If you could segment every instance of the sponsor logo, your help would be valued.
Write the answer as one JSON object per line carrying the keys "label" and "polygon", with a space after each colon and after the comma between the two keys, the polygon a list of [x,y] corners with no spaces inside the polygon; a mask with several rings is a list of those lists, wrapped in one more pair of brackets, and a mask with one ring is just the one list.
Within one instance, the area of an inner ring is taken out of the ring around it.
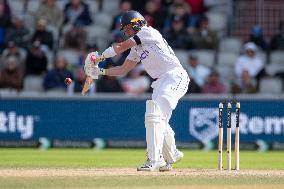
{"label": "sponsor logo", "polygon": [[[218,108],[191,108],[189,112],[189,130],[190,134],[203,143],[207,143],[218,136]],[[272,116],[274,117],[266,116],[261,116],[257,115],[253,116],[250,116],[244,113],[240,113],[240,135],[251,135],[255,136],[262,135],[284,135],[284,116],[282,117]],[[235,133],[236,116],[235,113],[232,113],[231,121],[232,123],[232,133]],[[225,122],[223,125],[225,129],[226,127]],[[224,115],[223,121],[226,116]]]}
{"label": "sponsor logo", "polygon": [[218,134],[217,124],[218,114],[218,110],[213,108],[192,108],[191,110],[190,108],[190,113],[189,117],[190,121],[189,130],[190,134],[196,138],[203,143],[206,143],[210,141],[215,138]]}
{"label": "sponsor logo", "polygon": [[143,50],[140,56],[140,60],[142,61],[142,60],[146,59],[149,54],[149,51],[145,50]]}
{"label": "sponsor logo", "polygon": [[37,116],[29,115],[24,116],[22,115],[17,115],[16,112],[12,112],[14,111],[6,113],[4,112],[0,112],[0,134],[3,133],[20,133],[20,138],[23,139],[28,139],[32,137],[34,132],[34,123],[37,118],[35,117]]}

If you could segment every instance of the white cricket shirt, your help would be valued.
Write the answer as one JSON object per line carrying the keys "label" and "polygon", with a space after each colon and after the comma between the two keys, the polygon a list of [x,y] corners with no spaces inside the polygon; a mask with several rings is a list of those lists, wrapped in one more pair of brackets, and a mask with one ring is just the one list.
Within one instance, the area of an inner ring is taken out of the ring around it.
{"label": "white cricket shirt", "polygon": [[183,68],[178,59],[175,55],[171,47],[167,43],[166,41],[158,31],[150,26],[143,26],[139,32],[133,37],[131,39],[136,42],[137,45],[131,48],[131,51],[126,59],[137,62],[141,61],[144,66],[147,73],[154,79],[159,78],[164,74],[170,71],[172,71],[178,68]]}

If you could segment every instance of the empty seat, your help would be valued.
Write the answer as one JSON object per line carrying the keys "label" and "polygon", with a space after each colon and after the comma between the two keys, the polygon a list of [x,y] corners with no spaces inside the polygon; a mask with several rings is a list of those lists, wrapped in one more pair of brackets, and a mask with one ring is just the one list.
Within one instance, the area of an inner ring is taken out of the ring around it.
{"label": "empty seat", "polygon": [[57,27],[50,25],[48,25],[47,28],[47,30],[51,32],[53,36],[54,43],[56,43],[58,41],[59,37],[59,29]]}
{"label": "empty seat", "polygon": [[18,92],[16,89],[4,88],[0,88],[0,96],[4,97],[7,96],[8,97],[15,96],[19,93]]}
{"label": "empty seat", "polygon": [[240,52],[242,43],[240,39],[238,38],[232,37],[228,37],[230,38],[225,38],[220,41],[220,46],[219,50],[223,52],[232,52],[238,54]]}
{"label": "empty seat", "polygon": [[220,12],[229,13],[227,12],[231,11],[232,2],[227,0],[205,0],[204,2],[206,7],[207,7],[209,11],[210,9],[210,12]]}
{"label": "empty seat", "polygon": [[59,8],[63,11],[65,7],[65,5],[70,1],[66,0],[57,0],[56,3]]}
{"label": "empty seat", "polygon": [[23,17],[24,21],[24,23],[27,29],[28,29],[30,33],[34,33],[35,31],[35,17],[33,15],[29,14],[25,14]]}
{"label": "empty seat", "polygon": [[49,70],[53,68],[54,64],[54,53],[51,51],[46,51],[45,54],[46,52],[45,56],[46,55],[48,63],[47,65],[47,69]]}
{"label": "empty seat", "polygon": [[212,50],[198,50],[196,51],[192,51],[190,54],[197,56],[198,61],[199,63],[208,67],[213,67],[215,60],[215,52]]}
{"label": "empty seat", "polygon": [[284,62],[283,64],[273,63],[272,63],[267,65],[266,64],[265,69],[266,73],[271,76],[274,76],[279,73],[284,73]]}
{"label": "empty seat", "polygon": [[99,7],[98,0],[87,0],[85,1],[89,7],[90,14],[93,16],[99,11]]}
{"label": "empty seat", "polygon": [[95,43],[97,46],[100,52],[101,50],[101,53],[104,49],[105,51],[105,47],[106,49],[109,43],[109,41],[103,38],[98,38],[95,42]]}
{"label": "empty seat", "polygon": [[208,17],[209,21],[209,28],[215,31],[220,31],[225,30],[227,23],[227,18],[225,14],[220,12],[207,12],[206,15]]}
{"label": "empty seat", "polygon": [[229,66],[234,67],[235,64],[238,58],[238,54],[226,52],[220,52],[218,55],[218,65],[221,66]]}
{"label": "empty seat", "polygon": [[28,3],[27,7],[27,11],[28,13],[32,13],[32,14],[36,12],[38,9],[40,5],[41,1],[37,0],[29,0]]}
{"label": "empty seat", "polygon": [[112,15],[108,14],[108,13],[101,12],[96,14],[95,15],[95,25],[109,29],[112,23]]}
{"label": "empty seat", "polygon": [[24,13],[24,1],[22,0],[11,0],[13,1],[8,1],[9,5],[10,5],[11,11],[13,15],[20,15]]}
{"label": "empty seat", "polygon": [[66,95],[66,90],[64,89],[51,89],[45,92],[45,94],[46,96],[51,97],[65,97]]}
{"label": "empty seat", "polygon": [[284,64],[284,51],[273,51],[270,56],[270,63],[273,63]]}
{"label": "empty seat", "polygon": [[184,50],[182,50],[174,49],[174,52],[176,56],[177,56],[179,60],[182,65],[186,65],[187,64],[189,59],[189,55],[188,51]]}
{"label": "empty seat", "polygon": [[77,65],[79,61],[79,51],[72,49],[63,49],[59,51],[58,54],[59,56],[63,56],[66,60],[68,64]]}
{"label": "empty seat", "polygon": [[265,94],[280,94],[283,90],[283,83],[282,79],[275,77],[265,77],[260,80],[260,91],[258,92]]}
{"label": "empty seat", "polygon": [[22,91],[18,94],[20,98],[21,97],[35,97],[43,95],[42,94],[42,92],[36,91]]}
{"label": "empty seat", "polygon": [[232,81],[235,77],[234,78],[235,73],[234,72],[234,68],[230,66],[217,65],[216,69],[220,75],[220,77],[221,77],[223,81]]}
{"label": "empty seat", "polygon": [[33,92],[32,91],[38,92],[43,91],[43,85],[42,87],[43,81],[43,80],[42,76],[26,76],[24,80],[24,89],[22,90],[27,91]]}
{"label": "empty seat", "polygon": [[85,27],[86,32],[87,36],[87,41],[91,43],[95,43],[97,39],[103,39],[107,41],[107,40],[109,37],[109,33],[108,29],[105,28],[98,25],[93,25]]}
{"label": "empty seat", "polygon": [[260,58],[263,62],[265,65],[267,62],[267,57],[266,52],[261,51],[257,51],[257,52],[256,56]]}
{"label": "empty seat", "polygon": [[103,3],[103,12],[104,12],[108,13],[112,15],[116,15],[118,13],[119,7],[119,0],[104,0]]}

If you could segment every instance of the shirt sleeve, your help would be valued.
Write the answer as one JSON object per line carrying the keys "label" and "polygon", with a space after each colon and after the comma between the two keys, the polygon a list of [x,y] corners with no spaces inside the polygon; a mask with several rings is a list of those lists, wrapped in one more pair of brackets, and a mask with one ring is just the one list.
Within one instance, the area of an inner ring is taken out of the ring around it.
{"label": "shirt sleeve", "polygon": [[146,44],[152,41],[153,39],[151,32],[149,29],[146,29],[142,28],[133,38],[133,39],[136,43],[137,45]]}
{"label": "shirt sleeve", "polygon": [[128,60],[134,61],[135,62],[139,62],[140,60],[140,58],[137,52],[133,49],[131,49],[131,50],[127,57],[125,58]]}

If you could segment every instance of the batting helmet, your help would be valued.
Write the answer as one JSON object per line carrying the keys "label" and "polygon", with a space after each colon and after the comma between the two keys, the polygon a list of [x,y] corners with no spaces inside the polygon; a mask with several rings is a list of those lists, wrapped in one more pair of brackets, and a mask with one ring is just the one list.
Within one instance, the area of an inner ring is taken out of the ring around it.
{"label": "batting helmet", "polygon": [[135,31],[139,31],[143,26],[147,24],[146,20],[145,19],[140,13],[136,11],[131,10],[129,11],[128,11],[121,16],[121,30],[123,30],[125,26],[131,25],[133,30]]}

